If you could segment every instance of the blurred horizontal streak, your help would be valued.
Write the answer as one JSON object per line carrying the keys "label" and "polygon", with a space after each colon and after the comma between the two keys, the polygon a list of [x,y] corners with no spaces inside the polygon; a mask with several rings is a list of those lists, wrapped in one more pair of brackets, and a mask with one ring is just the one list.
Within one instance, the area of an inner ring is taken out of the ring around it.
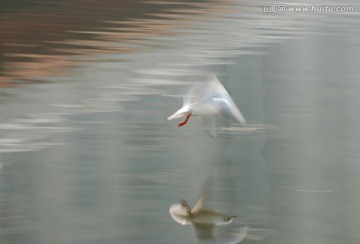
{"label": "blurred horizontal streak", "polygon": [[162,69],[149,69],[135,70],[132,72],[147,75],[166,76],[174,76],[187,75],[192,76],[201,74],[206,75],[208,74],[205,72],[191,70],[187,69],[183,69],[166,68]]}
{"label": "blurred horizontal streak", "polygon": [[[76,66],[75,62],[70,61],[59,56],[53,55],[46,55],[24,54],[5,54],[12,59],[22,59],[19,65],[19,61],[8,61],[3,67],[6,71],[4,77],[0,77],[0,81],[20,80],[34,80],[39,79],[50,76],[56,76],[67,72],[68,68]],[[24,58],[29,60],[27,62]]]}
{"label": "blurred horizontal streak", "polygon": [[66,144],[68,143],[57,142],[56,137],[52,137],[58,133],[62,133],[78,131],[78,126],[74,127],[69,124],[67,117],[69,115],[75,114],[77,115],[82,114],[112,112],[118,112],[123,110],[123,108],[115,102],[121,100],[121,96],[115,93],[111,93],[103,92],[91,98],[83,99],[79,103],[49,104],[53,108],[50,113],[42,112],[27,114],[3,121],[0,125],[0,132],[3,140],[0,140],[0,153],[11,152],[32,151],[36,151],[47,148]]}
{"label": "blurred horizontal streak", "polygon": [[330,190],[317,190],[313,189],[315,190],[311,189],[297,189],[298,192],[302,192],[317,193],[331,193],[334,191]]}
{"label": "blurred horizontal streak", "polygon": [[44,126],[36,125],[31,122],[24,122],[21,124],[16,124],[12,123],[6,124],[0,124],[0,131],[2,138],[0,141],[0,153],[16,152],[27,151],[34,151],[55,146],[64,145],[64,143],[50,142],[45,142],[44,138],[46,139],[55,133],[59,133],[72,132],[78,129],[67,127]]}
{"label": "blurred horizontal streak", "polygon": [[183,1],[185,2],[177,1],[156,1],[149,0],[145,1],[142,1],[142,3],[157,5],[190,5],[193,3],[189,2]]}
{"label": "blurred horizontal streak", "polygon": [[170,167],[169,169],[158,172],[146,172],[140,173],[142,172],[132,173],[134,172],[128,173],[117,173],[111,176],[112,177],[118,178],[122,180],[134,179],[143,181],[150,181],[162,183],[163,182],[171,183],[175,184],[181,183],[178,187],[180,190],[182,186],[183,188],[184,180],[182,174],[186,173],[186,169],[176,169],[176,171],[172,171],[171,169],[177,167]]}

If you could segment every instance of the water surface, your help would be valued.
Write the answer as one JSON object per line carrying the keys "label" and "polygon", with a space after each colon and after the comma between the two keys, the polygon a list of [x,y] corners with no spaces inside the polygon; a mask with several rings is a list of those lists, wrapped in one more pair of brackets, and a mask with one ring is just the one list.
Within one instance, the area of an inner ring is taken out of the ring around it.
{"label": "water surface", "polygon": [[[194,204],[209,174],[214,180],[211,208],[239,216],[233,226],[249,225],[259,236],[258,240],[246,240],[242,243],[358,243],[360,222],[359,162],[360,100],[359,69],[360,40],[358,7],[352,13],[264,13],[262,1],[92,1],[70,0],[61,1],[2,1],[0,20],[0,88],[0,243],[197,243],[190,229],[174,222],[168,213],[169,206],[183,198]],[[210,73],[217,74],[248,122],[247,130],[217,118],[218,138],[210,137],[197,118],[191,118],[190,123],[181,129],[176,126],[178,121],[166,121],[167,117],[180,107],[187,86],[206,77]],[[340,2],[332,1],[334,5],[356,5],[355,1]]]}

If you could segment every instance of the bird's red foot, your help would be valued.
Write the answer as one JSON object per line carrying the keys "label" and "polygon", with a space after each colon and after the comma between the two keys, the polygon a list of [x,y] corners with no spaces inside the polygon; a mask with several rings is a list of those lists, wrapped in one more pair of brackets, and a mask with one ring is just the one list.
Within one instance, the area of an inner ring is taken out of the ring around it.
{"label": "bird's red foot", "polygon": [[188,114],[185,120],[177,125],[179,126],[177,127],[180,127],[186,124],[187,124],[188,121],[192,114]]}

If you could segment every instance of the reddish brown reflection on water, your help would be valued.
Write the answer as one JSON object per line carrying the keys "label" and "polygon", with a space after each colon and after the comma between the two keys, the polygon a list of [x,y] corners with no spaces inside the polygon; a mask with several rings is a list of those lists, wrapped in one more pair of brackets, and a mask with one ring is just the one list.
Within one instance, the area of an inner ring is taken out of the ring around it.
{"label": "reddish brown reflection on water", "polygon": [[69,0],[60,2],[54,1],[38,2],[34,4],[16,4],[12,2],[4,3],[0,25],[0,52],[4,55],[0,56],[0,87],[6,87],[25,83],[36,80],[40,81],[46,77],[64,74],[70,67],[81,66],[86,59],[77,57],[81,56],[111,53],[129,53],[155,47],[156,43],[147,43],[148,40],[154,37],[178,34],[173,31],[195,23],[210,14],[229,11],[228,6],[231,2],[209,0],[189,1],[176,2],[167,0],[159,2],[136,0],[132,1],[98,0],[87,1],[81,0]]}

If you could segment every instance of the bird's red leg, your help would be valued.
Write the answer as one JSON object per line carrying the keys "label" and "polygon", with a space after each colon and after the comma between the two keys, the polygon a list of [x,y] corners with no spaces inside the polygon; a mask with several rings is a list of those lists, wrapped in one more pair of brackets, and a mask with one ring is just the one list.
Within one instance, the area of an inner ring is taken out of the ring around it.
{"label": "bird's red leg", "polygon": [[191,116],[193,114],[188,114],[185,120],[177,125],[179,126],[177,127],[180,127],[186,124]]}

